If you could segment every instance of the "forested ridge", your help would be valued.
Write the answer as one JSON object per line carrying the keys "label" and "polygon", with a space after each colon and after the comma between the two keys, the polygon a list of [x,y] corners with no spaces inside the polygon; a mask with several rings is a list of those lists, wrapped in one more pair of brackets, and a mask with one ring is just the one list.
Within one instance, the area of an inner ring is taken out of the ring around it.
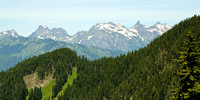
{"label": "forested ridge", "polygon": [[37,72],[38,76],[41,80],[45,78],[48,74],[53,74],[53,79],[55,79],[56,84],[53,89],[53,94],[52,98],[54,98],[59,91],[61,91],[62,87],[67,81],[67,77],[72,74],[72,68],[77,66],[77,78],[74,80],[73,85],[68,87],[61,96],[58,97],[59,100],[66,100],[70,99],[81,100],[85,99],[88,100],[99,100],[106,99],[111,100],[116,100],[120,99],[127,100],[133,99],[134,100],[168,100],[172,94],[171,90],[178,86],[179,78],[175,75],[180,69],[180,64],[175,63],[172,59],[176,59],[180,56],[179,51],[183,51],[183,46],[184,42],[187,38],[186,33],[191,32],[195,36],[197,41],[200,41],[200,16],[195,16],[194,16],[185,20],[176,25],[170,30],[161,36],[157,38],[146,47],[139,50],[130,52],[126,54],[121,55],[117,57],[110,57],[108,58],[104,57],[97,60],[91,61],[84,57],[77,56],[77,53],[69,49],[65,48],[58,49],[54,51],[41,55],[37,57],[33,57],[19,63],[14,67],[5,72],[0,72],[0,81],[1,85],[0,92],[0,99],[5,100],[15,99],[18,100],[24,100],[28,94],[28,90],[23,79],[24,76]]}

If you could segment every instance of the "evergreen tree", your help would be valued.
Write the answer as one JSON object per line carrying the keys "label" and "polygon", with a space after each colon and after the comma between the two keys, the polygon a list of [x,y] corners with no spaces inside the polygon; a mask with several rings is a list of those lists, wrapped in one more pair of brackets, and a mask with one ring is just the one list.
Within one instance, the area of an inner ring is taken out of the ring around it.
{"label": "evergreen tree", "polygon": [[188,39],[185,41],[184,46],[186,47],[182,48],[185,50],[182,52],[180,52],[181,56],[177,59],[175,60],[179,63],[181,63],[181,71],[177,73],[177,76],[180,78],[179,87],[173,90],[173,93],[171,99],[176,99],[180,100],[190,99],[194,98],[195,95],[200,93],[200,91],[198,90],[200,75],[200,54],[198,42],[195,41],[195,39],[194,34],[193,36],[191,32],[190,31],[187,35]]}
{"label": "evergreen tree", "polygon": [[42,99],[42,95],[41,88],[34,87],[36,88],[32,89],[31,90],[31,94],[30,92],[28,100],[41,100]]}

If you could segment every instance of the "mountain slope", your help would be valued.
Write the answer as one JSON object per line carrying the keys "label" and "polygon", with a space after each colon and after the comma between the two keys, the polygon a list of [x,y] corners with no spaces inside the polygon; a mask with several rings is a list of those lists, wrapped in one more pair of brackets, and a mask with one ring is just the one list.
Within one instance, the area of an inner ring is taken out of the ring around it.
{"label": "mountain slope", "polygon": [[29,59],[18,64],[14,67],[5,72],[0,72],[0,83],[2,83],[2,88],[0,88],[1,95],[0,96],[3,100],[12,99],[18,99],[23,100],[27,96],[27,92],[26,85],[24,81],[23,77],[31,74],[37,72],[38,74],[38,78],[42,80],[49,74],[53,74],[56,81],[56,84],[53,89],[53,95],[56,95],[57,92],[62,91],[62,87],[67,81],[67,77],[70,77],[73,66],[78,68],[77,77],[74,81],[72,86],[70,86],[65,90],[63,96],[58,97],[59,100],[74,99],[86,99],[92,100],[96,99],[100,100],[105,99],[112,99],[114,100],[119,99],[123,99],[127,100],[131,99],[142,100],[159,100],[168,99],[171,94],[171,88],[176,86],[178,81],[174,73],[176,73],[179,68],[177,64],[172,61],[172,59],[178,58],[179,54],[178,51],[181,51],[183,46],[184,41],[186,38],[186,34],[190,31],[196,36],[198,41],[200,41],[200,16],[195,16],[193,17],[181,22],[166,33],[161,36],[157,38],[146,47],[134,52],[130,52],[126,55],[122,55],[117,57],[102,58],[98,60],[90,61],[84,58],[78,57],[77,56],[76,52],[64,48],[60,49],[35,57]]}
{"label": "mountain slope", "polygon": [[107,50],[95,47],[88,47],[83,45],[67,43],[66,42],[56,41],[49,39],[50,40],[44,39],[45,40],[33,38],[27,38],[21,37],[19,38],[5,38],[1,40],[0,41],[0,62],[1,60],[0,67],[0,71],[2,70],[6,70],[13,66],[19,62],[27,58],[41,54],[45,53],[49,51],[63,47],[71,48],[72,49],[76,51],[77,51],[78,55],[83,55],[87,57],[89,59],[97,59],[104,56],[116,56],[124,52],[119,51],[115,51]]}
{"label": "mountain slope", "polygon": [[[38,56],[40,57],[34,57],[26,60],[18,64],[13,68],[10,68],[6,73],[2,72],[0,74],[0,80],[1,86],[0,90],[1,96],[0,94],[0,99],[5,100],[17,99],[18,100],[25,100],[27,95],[28,95],[28,90],[26,89],[28,85],[27,83],[26,85],[24,80],[29,80],[25,77],[29,76],[30,78],[28,79],[33,79],[34,76],[38,81],[44,82],[43,80],[47,78],[44,76],[53,75],[53,77],[50,77],[56,79],[56,87],[59,82],[59,84],[63,84],[67,81],[68,75],[71,75],[72,71],[72,69],[75,65],[79,63],[80,59],[81,58],[77,56],[77,53],[69,49],[60,49]],[[36,74],[32,77],[31,74],[35,74],[34,73]],[[32,85],[36,85],[37,86],[38,85],[34,84]]]}

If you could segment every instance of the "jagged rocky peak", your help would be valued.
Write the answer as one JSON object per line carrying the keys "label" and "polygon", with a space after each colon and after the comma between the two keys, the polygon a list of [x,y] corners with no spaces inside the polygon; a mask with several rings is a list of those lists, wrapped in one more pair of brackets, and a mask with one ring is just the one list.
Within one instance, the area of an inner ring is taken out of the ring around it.
{"label": "jagged rocky peak", "polygon": [[69,41],[67,40],[71,37],[67,34],[67,31],[62,28],[54,28],[50,30],[46,25],[39,25],[38,29],[29,36],[30,37],[38,38],[43,39],[51,39],[59,41]]}
{"label": "jagged rocky peak", "polygon": [[168,25],[169,24],[163,23],[158,22],[153,25],[154,26],[161,26],[168,27],[172,27]]}
{"label": "jagged rocky peak", "polygon": [[52,28],[51,31],[67,31],[62,28]]}
{"label": "jagged rocky peak", "polygon": [[167,31],[172,28],[172,27],[165,23],[162,23],[158,22],[156,23],[152,26],[148,28],[148,31],[153,32],[158,32],[159,34],[160,35],[161,35]]}
{"label": "jagged rocky peak", "polygon": [[68,35],[66,30],[62,28],[55,28],[51,29],[51,32],[55,34],[64,34]]}
{"label": "jagged rocky peak", "polygon": [[5,31],[2,33],[6,33],[17,34],[17,32],[13,29]]}
{"label": "jagged rocky peak", "polygon": [[0,39],[7,37],[14,37],[15,38],[19,37],[18,33],[13,29],[9,30],[1,32],[0,33]]}
{"label": "jagged rocky peak", "polygon": [[168,25],[169,24],[163,23],[158,22],[153,25],[154,26],[155,26],[159,28],[163,28],[170,29],[172,27]]}
{"label": "jagged rocky peak", "polygon": [[135,25],[141,25],[139,19]]}
{"label": "jagged rocky peak", "polygon": [[110,22],[106,23],[99,23],[93,26],[93,28],[97,29],[98,30],[107,30],[120,29],[125,29],[127,28],[122,25],[118,23]]}
{"label": "jagged rocky peak", "polygon": [[49,28],[45,25],[39,25],[39,28],[43,28],[47,29]]}
{"label": "jagged rocky peak", "polygon": [[13,29],[5,31],[9,33],[10,33],[14,35],[14,34],[17,35],[18,35],[16,31]]}
{"label": "jagged rocky peak", "polygon": [[144,24],[140,24],[142,23],[138,20],[134,26],[129,29],[136,28],[142,28],[140,27],[144,28],[147,28],[149,26],[142,25]]}
{"label": "jagged rocky peak", "polygon": [[[148,28],[149,27],[140,23],[139,19],[136,23],[132,28],[136,28],[137,26],[138,28]],[[130,28],[131,29],[131,28]]]}
{"label": "jagged rocky peak", "polygon": [[49,28],[45,25],[39,25],[38,29],[36,30],[49,30]]}
{"label": "jagged rocky peak", "polygon": [[158,22],[154,25],[160,24],[162,23]]}

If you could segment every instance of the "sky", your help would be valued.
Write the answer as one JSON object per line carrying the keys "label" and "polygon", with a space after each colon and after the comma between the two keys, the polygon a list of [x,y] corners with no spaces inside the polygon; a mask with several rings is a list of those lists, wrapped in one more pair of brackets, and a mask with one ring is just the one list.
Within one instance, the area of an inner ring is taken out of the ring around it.
{"label": "sky", "polygon": [[74,35],[78,31],[84,30],[88,30],[94,25],[98,23],[107,22],[113,22],[120,23],[128,28],[133,27],[138,20],[143,24],[151,26],[157,22],[166,23],[172,26],[187,18],[191,17],[195,14],[200,15],[200,0],[0,0],[0,32],[12,29],[15,29],[19,35],[24,36],[28,36],[37,29],[39,25],[46,25],[50,28],[58,28],[62,27],[67,31],[69,35]]}

